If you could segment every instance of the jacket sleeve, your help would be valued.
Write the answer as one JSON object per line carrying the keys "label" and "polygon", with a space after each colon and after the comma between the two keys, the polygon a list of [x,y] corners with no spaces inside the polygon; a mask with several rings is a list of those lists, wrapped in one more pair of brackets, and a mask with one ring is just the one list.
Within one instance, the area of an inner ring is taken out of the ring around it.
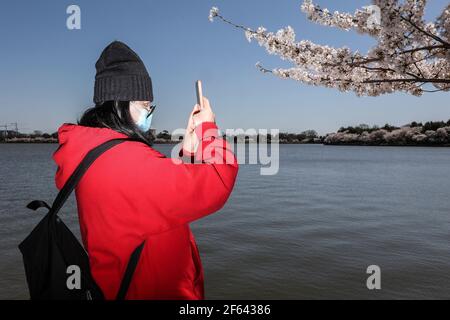
{"label": "jacket sleeve", "polygon": [[[194,130],[200,141],[196,153],[192,154],[183,149],[179,153],[179,157],[171,158],[150,156],[143,160],[139,170],[142,174],[137,177],[136,192],[141,192],[142,205],[139,216],[139,222],[145,233],[159,233],[184,224],[189,223],[221,209],[230,195],[234,185],[238,170],[238,163],[228,142],[218,136],[218,128],[214,122],[204,122]],[[182,159],[194,160],[193,163],[185,163]]]}

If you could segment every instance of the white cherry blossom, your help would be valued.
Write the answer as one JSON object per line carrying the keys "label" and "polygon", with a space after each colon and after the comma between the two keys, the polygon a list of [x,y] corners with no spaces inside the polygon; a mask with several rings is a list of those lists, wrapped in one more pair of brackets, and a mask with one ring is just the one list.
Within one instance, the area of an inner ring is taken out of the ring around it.
{"label": "white cherry blossom", "polygon": [[224,18],[214,6],[210,12],[210,20],[217,18],[233,26],[243,30],[248,41],[254,40],[268,52],[292,63],[292,67],[268,69],[257,63],[259,70],[283,78],[296,80],[306,84],[335,88],[342,91],[352,91],[359,95],[375,96],[400,91],[419,96],[425,92],[450,91],[450,3],[443,11],[434,23],[424,21],[423,16],[427,0],[372,0],[372,5],[357,10],[353,13],[332,12],[315,4],[312,0],[304,0],[301,9],[311,21],[325,26],[339,28],[346,31],[351,30],[374,38],[378,43],[364,54],[346,47],[336,48],[306,40],[297,41],[294,29],[288,26],[275,32],[270,32],[263,27],[252,29],[232,22]]}

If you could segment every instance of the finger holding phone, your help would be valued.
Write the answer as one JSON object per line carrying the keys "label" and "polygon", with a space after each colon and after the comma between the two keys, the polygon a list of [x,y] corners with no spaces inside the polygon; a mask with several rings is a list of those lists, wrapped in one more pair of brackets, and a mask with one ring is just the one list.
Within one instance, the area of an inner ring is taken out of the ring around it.
{"label": "finger holding phone", "polygon": [[213,112],[208,99],[206,97],[202,97],[202,105],[198,105],[198,103],[195,108],[194,106],[194,111],[192,116],[193,118],[194,125],[195,127],[199,125],[204,122],[215,122],[215,115]]}
{"label": "finger holding phone", "polygon": [[194,125],[197,126],[202,123],[205,122],[215,122],[215,116],[213,112],[212,111],[209,101],[206,97],[203,96],[202,87],[202,83],[199,79],[196,83],[197,104],[194,108],[193,117]]}
{"label": "finger holding phone", "polygon": [[199,125],[204,122],[215,122],[215,115],[212,110],[209,100],[203,96],[202,89],[202,85],[200,80],[196,82],[197,103],[194,107],[189,117],[185,136],[183,142],[183,148],[190,152],[195,152],[197,146],[199,141],[195,133],[195,128]]}

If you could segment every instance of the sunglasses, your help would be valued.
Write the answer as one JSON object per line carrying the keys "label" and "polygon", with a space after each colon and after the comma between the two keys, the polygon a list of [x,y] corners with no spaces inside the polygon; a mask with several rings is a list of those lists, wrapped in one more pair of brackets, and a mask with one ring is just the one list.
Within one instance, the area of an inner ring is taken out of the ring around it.
{"label": "sunglasses", "polygon": [[153,113],[156,108],[156,104],[152,105],[149,106],[149,111],[148,116],[149,116]]}
{"label": "sunglasses", "polygon": [[151,115],[154,111],[156,107],[156,104],[152,105],[153,104],[148,104],[142,105],[144,104],[139,104],[139,106],[148,110],[148,112],[149,112],[147,117]]}

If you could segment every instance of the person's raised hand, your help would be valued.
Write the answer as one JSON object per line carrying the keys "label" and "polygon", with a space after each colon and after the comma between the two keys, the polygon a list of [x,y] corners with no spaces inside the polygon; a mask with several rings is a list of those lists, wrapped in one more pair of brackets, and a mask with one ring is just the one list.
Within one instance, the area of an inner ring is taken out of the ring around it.
{"label": "person's raised hand", "polygon": [[195,121],[194,123],[194,117],[193,119],[194,114],[199,112],[200,111],[200,107],[197,103],[196,105],[194,105],[193,109],[190,114],[189,117],[187,126],[186,131],[187,133],[191,134],[194,132],[196,125]]}
{"label": "person's raised hand", "polygon": [[215,122],[215,115],[212,110],[209,100],[205,97],[202,97],[202,102],[203,106],[201,108],[197,103],[196,108],[198,109],[193,112],[193,122],[195,127],[199,125],[204,122]]}
{"label": "person's raised hand", "polygon": [[203,109],[200,105],[196,104],[193,109],[189,117],[185,135],[183,141],[183,149],[190,152],[195,152],[197,146],[199,141],[194,131],[197,126],[204,122],[215,122],[215,116],[212,110],[208,99],[203,96]]}

